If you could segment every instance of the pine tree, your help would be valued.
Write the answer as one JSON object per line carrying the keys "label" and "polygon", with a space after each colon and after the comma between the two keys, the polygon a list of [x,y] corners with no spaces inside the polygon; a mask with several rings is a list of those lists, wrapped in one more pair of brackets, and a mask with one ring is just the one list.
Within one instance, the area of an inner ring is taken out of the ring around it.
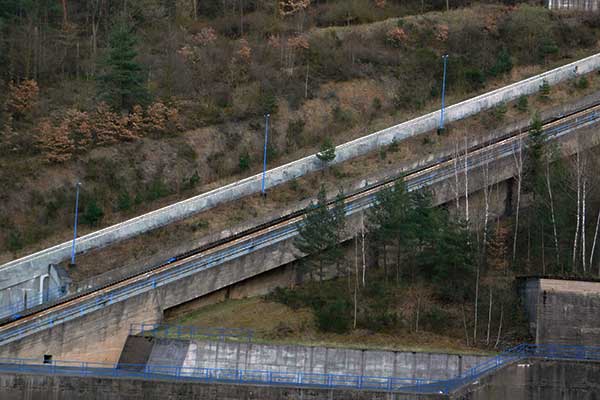
{"label": "pine tree", "polygon": [[533,119],[530,130],[528,134],[528,144],[526,150],[526,160],[524,168],[524,189],[530,192],[535,190],[535,186],[540,183],[540,179],[543,175],[544,167],[544,163],[547,151],[545,142],[547,142],[543,132],[543,124],[538,114],[536,114]]}
{"label": "pine tree", "polygon": [[471,284],[474,280],[474,274],[476,259],[475,241],[465,221],[454,221],[445,213],[438,229],[434,232],[433,241],[434,245],[424,253],[423,261],[426,261],[430,279],[437,284],[442,295],[451,301],[464,302],[469,297]]}
{"label": "pine tree", "polygon": [[326,138],[321,146],[320,150],[316,155],[318,159],[324,162],[329,162],[334,160],[336,156],[335,149],[335,147],[329,138]]}
{"label": "pine tree", "polygon": [[145,104],[148,100],[148,94],[144,85],[145,81],[145,75],[142,66],[136,61],[137,53],[135,49],[136,40],[134,35],[126,25],[121,24],[116,26],[110,36],[108,54],[103,64],[104,72],[98,78],[100,98],[105,101],[114,109],[118,111],[124,109],[131,110],[135,104]]}
{"label": "pine tree", "polygon": [[295,247],[301,252],[306,255],[313,255],[307,261],[311,267],[311,271],[316,268],[321,283],[324,276],[324,267],[338,262],[342,255],[341,252],[340,242],[342,238],[345,225],[345,217],[344,204],[341,195],[339,195],[334,206],[330,210],[327,206],[325,188],[322,186],[319,192],[317,202],[311,204],[307,207],[305,216],[303,221],[299,228],[299,234],[294,243]]}
{"label": "pine tree", "polygon": [[409,221],[411,196],[407,191],[404,182],[400,180],[395,183],[394,188],[387,188],[379,192],[376,197],[376,202],[373,208],[368,212],[368,221],[369,229],[375,244],[383,255],[384,275],[387,280],[388,272],[388,249],[396,244],[396,272],[396,280],[399,281],[400,273],[400,259],[403,248],[409,248],[413,242],[412,227]]}

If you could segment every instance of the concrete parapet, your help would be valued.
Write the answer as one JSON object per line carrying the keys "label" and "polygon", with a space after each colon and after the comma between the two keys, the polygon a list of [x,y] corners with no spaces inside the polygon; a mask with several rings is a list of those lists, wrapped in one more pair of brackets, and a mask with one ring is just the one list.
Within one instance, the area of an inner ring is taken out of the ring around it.
{"label": "concrete parapet", "polygon": [[[258,192],[261,188],[261,175],[258,174],[222,187],[86,235],[78,239],[77,252],[83,252],[129,238],[190,216],[213,207],[218,204],[240,198]],[[462,119],[500,104],[537,91],[544,80],[551,85],[600,69],[600,53],[586,58],[459,103],[448,107],[446,111],[446,121],[450,122]],[[336,159],[331,163],[339,163],[375,150],[380,147],[435,129],[438,123],[440,111],[436,111],[420,117],[339,145],[336,150]],[[27,268],[34,271],[41,266],[46,266],[51,263],[58,263],[70,256],[70,243],[66,242],[0,266],[0,273],[4,273],[8,270]],[[323,164],[314,154],[268,171],[267,176],[267,187],[272,187],[323,168]]]}
{"label": "concrete parapet", "polygon": [[408,394],[361,390],[298,388],[290,387],[208,383],[201,383],[183,380],[172,381],[114,378],[87,376],[89,377],[58,375],[52,376],[0,372],[0,394],[2,400],[168,400],[188,400],[192,399],[211,400],[437,400],[448,399],[443,395]]}
{"label": "concrete parapet", "polygon": [[[147,359],[147,365],[166,365],[176,367],[183,367],[256,371],[299,372],[310,374],[324,374],[391,377],[413,379],[442,380],[456,377],[490,357],[482,355],[467,355],[440,353],[370,350],[294,345],[257,344],[253,343],[145,338],[130,336],[125,344],[121,363],[131,363],[135,360]],[[139,345],[144,342],[151,341],[151,346]]]}

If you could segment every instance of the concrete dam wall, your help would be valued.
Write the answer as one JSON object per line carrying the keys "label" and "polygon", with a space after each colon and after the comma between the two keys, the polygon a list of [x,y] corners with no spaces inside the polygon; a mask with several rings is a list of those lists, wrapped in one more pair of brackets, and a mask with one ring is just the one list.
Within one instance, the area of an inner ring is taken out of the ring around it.
{"label": "concrete dam wall", "polygon": [[[263,246],[257,246],[250,240],[243,256],[235,258],[217,257],[220,253],[209,254],[187,262],[191,266],[175,278],[170,275],[157,275],[155,283],[152,276],[140,278],[140,284],[135,285],[121,297],[102,296],[83,301],[81,307],[89,307],[83,312],[75,306],[59,312],[46,314],[31,322],[25,322],[6,332],[5,336],[11,335],[0,348],[0,354],[4,357],[40,357],[45,354],[51,354],[57,359],[87,361],[116,362],[129,333],[130,323],[152,323],[160,321],[164,311],[272,270],[295,260],[298,256],[294,249],[292,237],[285,226],[281,228],[281,239],[269,242]],[[565,157],[573,153],[577,147],[572,145],[579,136],[580,148],[590,148],[600,140],[600,131],[594,128],[582,130],[581,134],[564,136],[560,140]],[[509,179],[514,175],[515,163],[511,157],[504,157],[493,166],[498,171],[492,183]],[[452,182],[440,181],[433,186],[434,204],[440,204],[453,198]],[[479,170],[469,174],[469,190],[474,192],[484,187]],[[360,227],[360,212],[349,214],[348,227]],[[354,232],[348,232],[349,238]],[[201,267],[194,267],[196,262]]]}
{"label": "concrete dam wall", "polygon": [[400,393],[365,390],[321,388],[310,388],[238,384],[222,384],[211,382],[195,382],[181,378],[174,380],[127,378],[115,378],[103,376],[93,376],[46,375],[32,373],[0,372],[0,399],[5,400],[186,400],[192,399],[213,400],[507,400],[594,400],[600,398],[600,363],[535,359],[526,359],[514,363],[491,374],[484,376],[451,394],[430,394]]}
{"label": "concrete dam wall", "polygon": [[365,350],[311,346],[259,344],[236,342],[163,339],[151,337],[130,336],[126,343],[119,363],[132,364],[145,360],[145,364],[192,368],[229,369],[251,371],[303,372],[310,374],[331,374],[441,380],[456,377],[489,357],[481,355],[462,355],[454,354]]}
{"label": "concrete dam wall", "polygon": [[443,395],[409,394],[379,392],[363,390],[296,388],[273,386],[257,386],[232,384],[228,385],[213,383],[199,383],[182,380],[169,381],[96,377],[62,376],[50,376],[30,374],[0,373],[0,399],[5,400],[200,400],[440,400],[449,398]]}
{"label": "concrete dam wall", "polygon": [[510,365],[478,380],[452,395],[452,400],[590,400],[600,398],[600,363],[577,361],[562,361],[533,359],[520,361]]}

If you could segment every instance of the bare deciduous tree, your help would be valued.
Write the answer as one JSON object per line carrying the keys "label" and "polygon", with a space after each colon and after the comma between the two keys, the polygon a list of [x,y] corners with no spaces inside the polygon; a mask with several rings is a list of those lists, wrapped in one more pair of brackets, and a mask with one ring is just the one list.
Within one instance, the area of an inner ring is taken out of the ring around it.
{"label": "bare deciduous tree", "polygon": [[577,206],[576,215],[576,226],[573,243],[572,252],[572,264],[573,272],[575,272],[577,268],[576,264],[577,256],[577,250],[578,246],[580,229],[581,221],[581,194],[582,172],[581,157],[580,153],[579,140],[579,135],[577,132],[576,151],[576,164],[575,168],[576,180],[576,208]]}
{"label": "bare deciduous tree", "polygon": [[516,178],[517,184],[517,199],[515,221],[514,233],[513,238],[512,261],[513,267],[516,260],[516,251],[518,235],[519,223],[519,214],[520,208],[521,198],[523,171],[523,143],[520,135],[517,146],[518,146],[516,150],[513,154],[515,163],[515,167],[517,172]]}
{"label": "bare deciduous tree", "polygon": [[553,231],[553,235],[554,241],[556,262],[557,268],[560,264],[560,250],[559,246],[557,228],[555,212],[554,205],[554,201],[550,176],[549,160],[546,157],[546,184],[548,193],[550,209],[551,213],[551,219]]}

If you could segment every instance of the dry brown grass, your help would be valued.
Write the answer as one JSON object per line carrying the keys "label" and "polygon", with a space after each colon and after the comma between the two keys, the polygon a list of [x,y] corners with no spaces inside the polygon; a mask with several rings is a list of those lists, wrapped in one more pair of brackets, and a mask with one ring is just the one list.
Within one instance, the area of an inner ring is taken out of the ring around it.
{"label": "dry brown grass", "polygon": [[[260,221],[268,220],[281,214],[286,210],[293,210],[303,207],[305,199],[315,195],[321,184],[325,184],[331,191],[342,187],[347,191],[360,179],[376,176],[405,167],[416,161],[428,156],[453,149],[455,142],[463,143],[464,134],[473,139],[480,136],[487,131],[482,125],[482,116],[478,115],[452,124],[448,135],[440,136],[432,132],[404,141],[395,152],[386,151],[384,159],[381,153],[374,152],[344,163],[324,173],[317,172],[270,190],[267,199],[257,195],[247,197],[231,203],[226,203],[187,219],[152,232],[78,257],[79,268],[74,273],[74,280],[79,281],[124,265],[146,265],[164,260],[175,254],[182,253],[209,241],[213,238],[226,235],[229,229]],[[575,90],[570,82],[552,88],[551,98],[549,102],[541,101],[537,95],[529,96],[529,111],[519,112],[512,103],[507,105],[507,112],[502,121],[511,121],[530,118],[534,110],[545,110],[557,105],[565,99],[573,99],[592,93],[600,88],[600,76],[594,74],[589,76],[590,86],[587,90]],[[202,187],[201,191],[206,191],[239,178],[238,176],[213,182]],[[161,206],[177,200],[176,195],[160,200]],[[68,239],[67,232],[63,239]],[[500,120],[499,127],[504,123]],[[428,142],[424,143],[426,137]]]}
{"label": "dry brown grass", "polygon": [[186,326],[199,326],[241,328],[247,328],[255,331],[255,341],[272,343],[369,349],[463,353],[473,353],[482,354],[482,351],[464,346],[464,341],[427,332],[409,333],[403,332],[397,335],[374,333],[363,330],[356,330],[346,334],[335,334],[319,332],[315,326],[313,312],[309,309],[294,310],[282,304],[264,300],[260,296],[238,300],[230,300],[198,309],[181,318],[165,321],[169,324],[178,324]]}

